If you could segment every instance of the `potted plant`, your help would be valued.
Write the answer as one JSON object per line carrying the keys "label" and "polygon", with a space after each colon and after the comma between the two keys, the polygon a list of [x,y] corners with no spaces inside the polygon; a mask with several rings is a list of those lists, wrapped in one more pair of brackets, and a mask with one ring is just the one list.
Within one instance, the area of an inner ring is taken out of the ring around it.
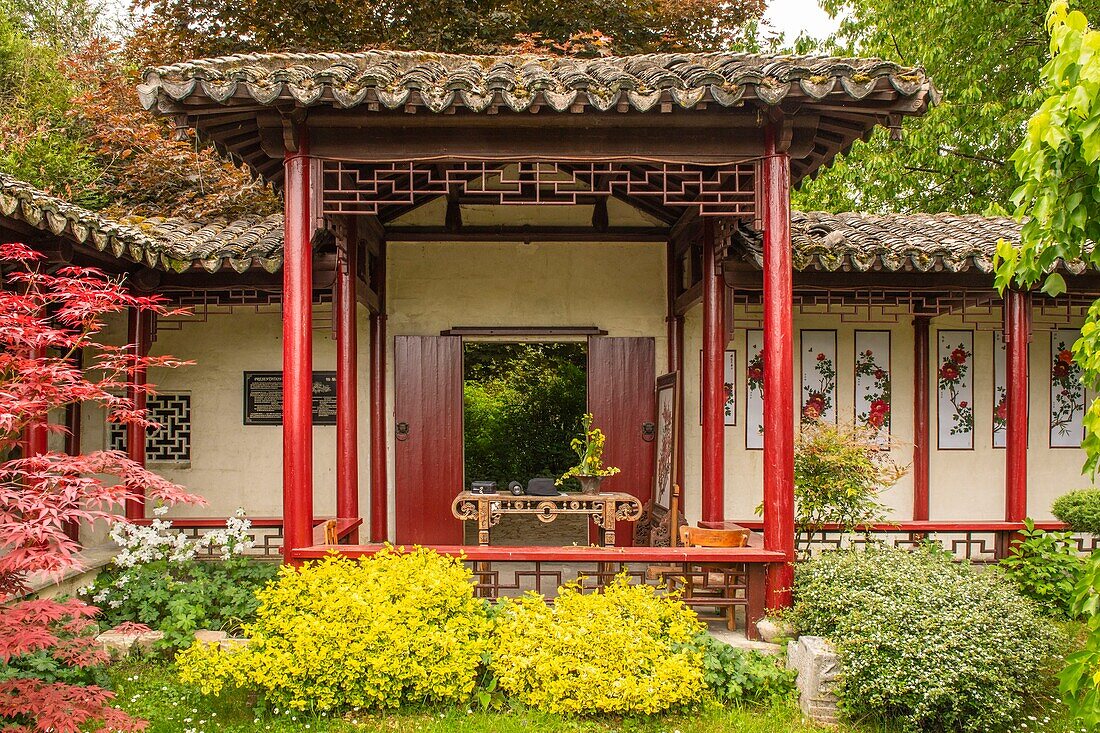
{"label": "potted plant", "polygon": [[599,494],[600,484],[604,478],[619,473],[620,468],[603,465],[602,458],[606,437],[600,429],[592,427],[593,417],[592,413],[585,413],[581,419],[583,434],[571,441],[571,448],[578,455],[579,463],[569,469],[555,482],[559,486],[567,479],[576,478],[581,486],[581,493],[589,495]]}

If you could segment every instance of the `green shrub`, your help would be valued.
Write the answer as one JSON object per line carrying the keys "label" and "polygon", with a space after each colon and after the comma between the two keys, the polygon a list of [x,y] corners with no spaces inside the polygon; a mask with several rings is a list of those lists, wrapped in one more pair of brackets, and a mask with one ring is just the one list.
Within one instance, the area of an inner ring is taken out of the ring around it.
{"label": "green shrub", "polygon": [[1000,561],[1000,565],[1022,595],[1035,601],[1046,615],[1057,618],[1073,618],[1071,608],[1076,584],[1085,560],[1078,555],[1076,542],[1070,532],[1049,532],[1035,529],[1033,521],[1026,519],[1022,541],[1013,545],[1009,556]]}
{"label": "green shrub", "polygon": [[883,521],[887,510],[879,500],[879,494],[896,483],[905,472],[892,458],[890,452],[882,450],[877,429],[865,426],[837,425],[826,422],[812,422],[803,426],[796,446],[794,463],[795,479],[796,524],[804,547],[811,545],[826,524],[838,524],[842,532],[853,532],[866,525]]}
{"label": "green shrub", "polygon": [[760,703],[768,705],[791,698],[794,691],[795,673],[785,668],[780,658],[749,650],[736,648],[704,633],[697,641],[703,650],[704,681],[716,700],[723,704]]}
{"label": "green shrub", "polygon": [[628,584],[625,577],[618,577],[601,593],[583,593],[575,584],[563,587],[552,606],[533,593],[516,600],[503,600],[497,616],[497,630],[490,668],[504,691],[528,706],[554,713],[582,714],[597,713],[654,713],[696,701],[704,695],[703,652],[695,641],[704,628],[693,612],[676,599],[661,595],[651,586]]}
{"label": "green shrub", "polygon": [[840,689],[841,707],[851,718],[878,717],[896,719],[905,730],[986,731],[1004,730],[1017,720],[1042,692],[1060,650],[1059,637],[1032,602],[1022,597],[1000,573],[984,571],[951,560],[942,550],[918,549],[914,551],[874,548],[868,550],[827,552],[797,566],[793,620],[803,633],[824,636],[836,644],[843,671]]}
{"label": "green shrub", "polygon": [[1072,716],[1087,730],[1100,730],[1100,551],[1092,553],[1081,573],[1074,591],[1072,613],[1086,618],[1087,634],[1083,647],[1067,656],[1065,668],[1059,673],[1059,688]]}
{"label": "green shrub", "polygon": [[1100,535],[1100,489],[1082,489],[1069,492],[1055,500],[1052,507],[1052,513],[1061,521],[1067,524],[1072,531]]}
{"label": "green shrub", "polygon": [[274,707],[318,711],[342,710],[352,707],[397,707],[404,703],[457,702],[471,698],[482,659],[489,646],[491,626],[484,602],[474,598],[470,573],[459,559],[444,557],[422,547],[406,554],[388,547],[373,556],[352,560],[335,556],[297,568],[284,565],[277,580],[258,593],[260,604],[254,621],[243,628],[249,644],[224,651],[213,645],[196,643],[177,657],[181,681],[196,685],[206,694],[217,694],[226,686],[259,689]]}

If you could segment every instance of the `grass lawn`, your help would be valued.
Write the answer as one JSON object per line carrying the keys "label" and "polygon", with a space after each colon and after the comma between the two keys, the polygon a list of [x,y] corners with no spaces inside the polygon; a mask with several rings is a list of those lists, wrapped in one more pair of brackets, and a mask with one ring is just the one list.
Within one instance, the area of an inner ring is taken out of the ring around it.
{"label": "grass lawn", "polygon": [[798,709],[793,703],[770,709],[755,708],[725,709],[715,706],[689,713],[648,718],[609,718],[575,719],[524,709],[512,709],[505,712],[483,712],[452,707],[399,712],[352,714],[342,719],[300,714],[290,715],[258,714],[250,707],[246,695],[236,693],[218,698],[209,698],[177,682],[173,665],[129,662],[112,667],[112,676],[120,707],[150,722],[149,733],[204,733],[250,731],[329,733],[382,731],[396,733],[550,733],[561,731],[600,733],[614,731],[645,733],[713,733],[733,731],[748,733],[820,733],[827,730],[843,733],[865,729],[819,727],[801,722]]}
{"label": "grass lawn", "polygon": [[[555,733],[562,730],[589,733],[628,732],[635,733],[809,733],[889,733],[894,729],[873,725],[821,727],[804,722],[794,702],[770,708],[724,708],[714,705],[686,713],[646,718],[622,718],[602,717],[575,719],[516,707],[499,713],[450,707],[377,713],[350,714],[342,718],[297,713],[277,714],[253,710],[245,693],[226,694],[218,698],[207,697],[177,681],[174,664],[130,661],[112,666],[112,680],[120,708],[149,721],[148,733],[230,733],[249,731],[271,731],[275,733],[368,733],[373,731],[395,733]],[[1044,731],[1048,733],[1078,733],[1058,716],[1053,719],[1039,714],[1018,732]]]}

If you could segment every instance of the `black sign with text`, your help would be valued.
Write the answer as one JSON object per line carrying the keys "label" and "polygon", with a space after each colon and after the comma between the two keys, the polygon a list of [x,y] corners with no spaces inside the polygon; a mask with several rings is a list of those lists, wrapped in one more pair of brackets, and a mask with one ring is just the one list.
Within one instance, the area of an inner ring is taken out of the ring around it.
{"label": "black sign with text", "polygon": [[[245,371],[244,376],[244,425],[281,425],[283,421],[283,376],[281,371]],[[312,406],[313,424],[318,425],[336,425],[336,373],[331,371],[314,371],[312,377]]]}

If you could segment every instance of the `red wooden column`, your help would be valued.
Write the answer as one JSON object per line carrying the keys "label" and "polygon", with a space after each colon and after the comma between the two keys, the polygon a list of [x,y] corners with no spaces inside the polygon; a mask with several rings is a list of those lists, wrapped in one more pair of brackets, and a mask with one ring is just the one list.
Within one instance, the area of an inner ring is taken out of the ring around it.
{"label": "red wooden column", "polygon": [[297,151],[285,154],[284,211],[283,315],[283,493],[284,559],[291,560],[291,550],[312,545],[313,488],[312,480],[312,278],[310,161],[306,136],[303,130]]}
{"label": "red wooden column", "polygon": [[[133,356],[140,358],[148,355],[150,349],[151,333],[151,314],[147,311],[131,307],[128,312],[128,342],[131,346]],[[131,423],[126,426],[128,458],[144,467],[146,455],[146,429],[142,425]],[[135,369],[127,395],[137,411],[144,411],[147,406],[147,395],[145,389],[147,376],[144,368]],[[125,515],[128,520],[143,519],[145,514],[144,496],[127,500],[125,506]]]}
{"label": "red wooden column", "polygon": [[724,521],[724,408],[725,404],[724,375],[725,328],[724,321],[724,278],[718,265],[713,221],[704,218],[702,267],[703,297],[703,357],[701,386],[703,395],[702,434],[702,491],[701,526],[713,525]]}
{"label": "red wooden column", "polygon": [[929,515],[930,395],[930,316],[916,316],[913,321],[914,333],[914,422],[913,475],[913,519],[918,521],[929,520]]}
{"label": "red wooden column", "polygon": [[680,447],[675,451],[674,484],[684,490],[684,430],[685,422],[683,417],[684,393],[684,318],[677,314],[675,302],[679,291],[678,284],[679,267],[676,255],[676,241],[669,241],[667,249],[666,269],[667,285],[667,314],[666,318],[668,347],[668,372],[677,372],[676,395],[677,403],[680,407],[677,413],[677,422],[674,427],[676,440],[676,445]]}
{"label": "red wooden column", "polygon": [[[356,291],[358,244],[356,217],[347,217],[347,233],[342,250],[338,255],[337,275],[335,289],[337,365],[336,382],[337,398],[336,513],[339,518],[359,518],[358,493],[357,376]],[[358,544],[358,529],[349,536],[351,544]]]}
{"label": "red wooden column", "polygon": [[[763,416],[764,436],[764,479],[763,498],[764,542],[766,548],[783,551],[792,563],[795,558],[794,494],[793,313],[792,264],[790,246],[790,177],[789,156],[776,150],[777,124],[772,121],[765,129],[765,155],[762,165],[763,216],[764,380]],[[793,580],[793,565],[785,564],[768,567],[766,601],[769,609],[790,606]]]}
{"label": "red wooden column", "polygon": [[[25,440],[25,456],[43,455],[49,451],[47,420],[42,421],[32,423],[24,430]],[[44,346],[32,349],[31,358],[37,360],[43,360],[47,355],[47,350]]]}
{"label": "red wooden column", "polygon": [[370,447],[371,463],[370,486],[370,538],[372,542],[385,542],[388,538],[388,468],[387,445],[388,426],[386,407],[386,350],[387,346],[386,327],[386,244],[383,240],[379,245],[378,256],[371,262],[370,277],[372,286],[379,299],[379,312],[370,316]]}
{"label": "red wooden column", "polygon": [[1031,292],[1011,289],[1005,292],[1004,304],[1006,356],[1006,500],[1005,521],[1021,521],[1027,516],[1027,459],[1029,410],[1028,370],[1029,346],[1031,334]]}

